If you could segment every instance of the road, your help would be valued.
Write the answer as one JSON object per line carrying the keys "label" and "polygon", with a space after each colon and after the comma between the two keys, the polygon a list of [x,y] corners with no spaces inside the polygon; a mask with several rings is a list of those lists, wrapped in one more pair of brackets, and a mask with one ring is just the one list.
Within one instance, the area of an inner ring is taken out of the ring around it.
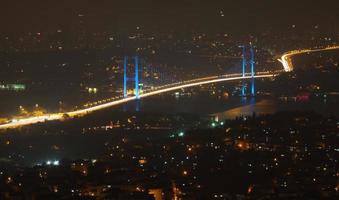
{"label": "road", "polygon": [[308,49],[296,50],[285,53],[284,53],[280,59],[278,59],[282,64],[284,68],[285,71],[288,72],[293,70],[293,64],[291,59],[293,56],[307,53],[311,53],[316,52],[325,51],[339,49],[339,45],[335,45],[337,46],[325,47],[327,48],[312,49]]}
{"label": "road", "polygon": [[[87,108],[69,112],[63,113],[54,113],[46,114],[41,116],[24,118],[20,119],[12,119],[10,122],[0,125],[0,129],[15,128],[36,123],[57,120],[61,120],[66,118],[64,117],[72,117],[85,115],[95,111],[104,109],[110,107],[125,103],[132,101],[136,99],[136,97],[129,97],[115,100],[105,103]],[[139,98],[143,98],[164,93],[180,89],[202,85],[207,84],[229,81],[236,80],[246,79],[250,79],[252,77],[248,74],[243,78],[241,73],[237,74],[231,74],[227,75],[219,76],[206,77],[187,81],[165,85],[156,88],[152,91],[141,94]],[[339,49],[339,45],[336,46],[328,47],[320,49],[310,49],[296,50],[285,53],[279,60],[282,64],[285,72],[293,71],[293,66],[291,58],[296,55],[315,52]],[[278,74],[279,72],[271,73],[273,72],[258,72],[255,78],[267,78],[272,77]]]}
{"label": "road", "polygon": [[[51,121],[56,120],[61,120],[67,117],[72,117],[85,115],[95,111],[101,110],[110,107],[136,100],[135,96],[129,97],[117,100],[102,104],[87,108],[69,112],[63,113],[51,113],[36,117],[31,117],[20,119],[13,119],[9,122],[5,124],[0,124],[0,129],[16,128],[27,125],[35,124],[41,122]],[[140,98],[143,98],[160,94],[168,92],[185,88],[199,86],[201,85],[215,83],[228,81],[239,80],[243,79],[242,74],[228,74],[230,75],[216,76],[208,77],[181,82],[167,85],[159,87],[152,91],[140,94]],[[265,78],[272,77],[275,75],[270,72],[259,72],[254,78]],[[248,73],[245,79],[250,79],[251,77]]]}

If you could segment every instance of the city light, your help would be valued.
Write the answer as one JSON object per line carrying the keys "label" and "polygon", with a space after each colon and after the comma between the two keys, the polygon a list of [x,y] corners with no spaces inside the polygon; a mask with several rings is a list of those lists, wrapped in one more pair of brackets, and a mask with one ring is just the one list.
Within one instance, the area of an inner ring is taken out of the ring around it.
{"label": "city light", "polygon": [[46,163],[46,165],[51,166],[49,165],[55,166],[59,166],[60,165],[60,161],[58,160],[48,160],[44,163]]}

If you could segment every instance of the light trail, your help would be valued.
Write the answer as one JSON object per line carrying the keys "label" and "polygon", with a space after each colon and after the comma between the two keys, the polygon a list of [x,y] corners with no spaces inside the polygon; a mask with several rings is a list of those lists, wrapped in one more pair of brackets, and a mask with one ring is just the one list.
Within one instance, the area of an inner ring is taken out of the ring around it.
{"label": "light trail", "polygon": [[[0,124],[0,129],[15,128],[27,125],[35,124],[41,122],[60,120],[65,119],[67,115],[68,117],[82,116],[88,114],[92,112],[100,110],[125,103],[135,100],[137,99],[134,95],[133,97],[129,97],[113,101],[95,106],[89,108],[81,109],[74,111],[63,113],[53,113],[40,116],[36,117],[31,117],[20,119],[14,119],[9,122],[5,124]],[[208,77],[181,82],[180,83],[167,85],[158,88],[162,88],[139,95],[141,96],[138,97],[143,98],[160,94],[180,89],[186,88],[208,84],[234,80],[249,79],[253,77],[249,76],[242,77],[241,74],[231,74],[229,75],[225,75],[217,77],[217,76]],[[254,78],[264,78],[273,77],[275,74],[268,72],[260,72]]]}
{"label": "light trail", "polygon": [[324,51],[339,49],[339,45],[335,45],[337,46],[333,46],[324,48],[314,49],[310,49],[296,50],[288,52],[282,55],[283,56],[279,59],[278,59],[282,64],[286,72],[289,72],[293,70],[293,66],[291,58],[292,57],[296,55],[304,54],[306,53],[310,53]]}
{"label": "light trail", "polygon": [[[35,117],[31,117],[20,119],[12,119],[10,122],[0,125],[0,129],[15,128],[36,123],[56,120],[60,120],[65,119],[66,116],[72,117],[85,115],[95,111],[101,110],[110,107],[136,100],[136,97],[128,97],[117,100],[87,108],[69,112],[63,113],[53,113]],[[232,74],[220,76],[213,76],[195,79],[192,80],[155,87],[153,91],[147,92],[139,95],[140,98],[143,98],[168,92],[180,89],[202,85],[227,81],[246,79],[252,78],[248,72],[244,78],[240,72],[236,74]],[[282,63],[285,72],[293,71],[293,65],[290,57],[301,54],[308,53],[323,51],[339,49],[339,45],[335,45],[337,46],[333,46],[320,49],[307,49],[291,51],[286,53],[282,55],[281,59],[277,59]],[[275,74],[278,74],[282,71],[277,71],[274,73],[267,71],[263,72],[258,72],[255,78],[266,78],[275,76]]]}
{"label": "light trail", "polygon": [[[155,95],[172,91],[180,89],[202,85],[207,84],[222,82],[227,81],[238,80],[243,79],[242,75],[237,77],[221,78],[204,81],[193,83],[186,84],[172,87],[158,90],[150,92],[140,95],[141,98]],[[268,74],[264,75],[260,75],[254,76],[256,78],[265,78],[272,77],[275,75],[273,74]],[[243,78],[245,79],[249,79],[253,77],[250,76],[247,76]]]}

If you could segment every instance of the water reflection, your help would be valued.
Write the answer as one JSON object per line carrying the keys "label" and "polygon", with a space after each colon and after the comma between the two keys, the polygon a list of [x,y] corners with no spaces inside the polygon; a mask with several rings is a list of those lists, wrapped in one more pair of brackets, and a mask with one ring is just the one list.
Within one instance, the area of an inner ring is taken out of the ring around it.
{"label": "water reflection", "polygon": [[233,119],[240,116],[244,116],[253,115],[253,113],[260,115],[266,114],[270,114],[276,112],[277,110],[276,102],[272,100],[267,99],[256,102],[255,98],[252,97],[248,99],[242,99],[242,106],[237,107],[226,111],[213,114],[214,116],[218,117],[219,120],[232,119]]}

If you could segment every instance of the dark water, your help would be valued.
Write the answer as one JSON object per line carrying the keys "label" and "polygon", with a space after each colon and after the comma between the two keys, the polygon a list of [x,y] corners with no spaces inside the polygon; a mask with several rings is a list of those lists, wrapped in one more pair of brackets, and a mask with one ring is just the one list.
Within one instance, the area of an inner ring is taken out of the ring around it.
{"label": "dark water", "polygon": [[339,118],[339,109],[337,105],[338,101],[332,98],[330,102],[325,100],[313,100],[306,102],[287,101],[287,102],[269,98],[263,99],[259,99],[257,100],[253,100],[248,103],[250,104],[245,104],[240,106],[234,107],[236,108],[226,110],[222,112],[214,113],[215,116],[222,120],[225,119],[233,119],[239,116],[248,116],[254,113],[258,115],[272,114],[279,111],[312,111],[316,112],[325,116],[333,115]]}
{"label": "dark water", "polygon": [[[191,113],[199,115],[215,115],[219,117],[219,119],[233,119],[237,117],[251,115],[255,112],[257,115],[268,114],[272,114],[279,111],[313,111],[325,116],[332,115],[339,117],[339,106],[337,106],[339,102],[339,96],[329,97],[325,99],[323,98],[315,98],[305,101],[286,100],[286,101],[271,97],[263,97],[249,98],[233,97],[225,99],[207,95],[197,95],[189,97],[182,97],[178,98],[168,95],[164,95],[141,100],[140,105],[140,110],[146,112],[151,112],[180,113]],[[136,108],[136,102],[127,104],[128,110],[132,110]]]}

